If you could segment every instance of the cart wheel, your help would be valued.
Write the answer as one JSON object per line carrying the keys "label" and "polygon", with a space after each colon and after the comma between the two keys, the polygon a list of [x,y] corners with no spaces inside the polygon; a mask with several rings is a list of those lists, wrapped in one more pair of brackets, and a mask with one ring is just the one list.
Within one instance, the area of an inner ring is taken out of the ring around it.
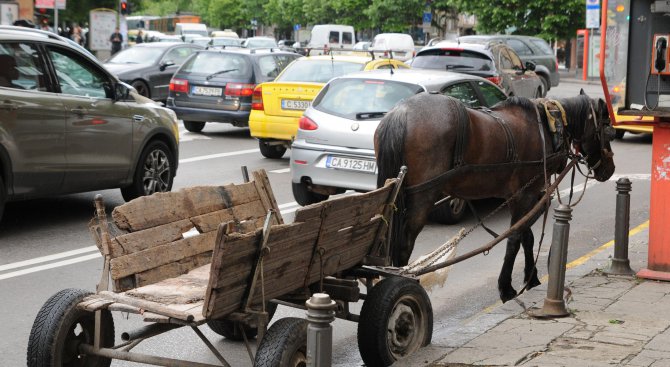
{"label": "cart wheel", "polygon": [[[38,313],[33,324],[29,337],[27,355],[27,366],[32,367],[62,366],[67,367],[109,367],[111,359],[95,356],[90,356],[79,354],[79,345],[84,344],[92,345],[94,341],[95,325],[95,313],[77,308],[77,304],[92,293],[78,289],[66,289],[57,293],[47,300]],[[102,347],[112,347],[114,343],[114,323],[110,310],[102,310]]]}
{"label": "cart wheel", "polygon": [[259,345],[257,351],[254,364],[254,367],[305,367],[307,362],[307,320],[299,318],[284,318],[277,321],[271,326]]}
{"label": "cart wheel", "polygon": [[[223,319],[224,320],[210,320],[206,323],[212,331],[230,340],[237,341],[242,341],[244,338],[238,326],[239,322],[232,321]],[[256,337],[258,331],[256,327],[251,327],[244,325],[244,331],[248,339]],[[268,302],[266,306],[266,310],[268,313],[269,320],[271,320],[277,308],[277,303]]]}
{"label": "cart wheel", "polygon": [[358,331],[358,340],[359,352],[367,367],[388,366],[431,342],[433,322],[432,306],[427,294],[418,282],[403,277],[391,277],[383,280],[375,286],[367,296],[363,304],[359,320]]}

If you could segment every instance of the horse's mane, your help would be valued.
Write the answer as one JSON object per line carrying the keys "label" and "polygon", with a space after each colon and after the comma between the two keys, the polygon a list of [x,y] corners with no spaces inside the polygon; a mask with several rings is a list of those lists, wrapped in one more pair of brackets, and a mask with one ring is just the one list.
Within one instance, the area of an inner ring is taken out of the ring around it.
{"label": "horse's mane", "polygon": [[518,107],[522,109],[527,115],[527,119],[531,121],[537,119],[537,115],[535,111],[535,103],[531,100],[527,98],[523,97],[512,96],[507,99],[500,102],[496,104],[492,107],[492,110],[497,110]]}
{"label": "horse's mane", "polygon": [[[590,111],[590,99],[587,95],[583,94],[574,97],[558,99],[558,101],[563,107],[565,111],[568,124],[568,129],[574,134],[581,134],[586,117]],[[522,109],[527,115],[527,119],[536,120],[537,116],[535,111],[536,101],[522,97],[514,96],[498,103],[492,107],[492,111],[517,107]],[[546,116],[540,107],[540,115],[545,123]]]}

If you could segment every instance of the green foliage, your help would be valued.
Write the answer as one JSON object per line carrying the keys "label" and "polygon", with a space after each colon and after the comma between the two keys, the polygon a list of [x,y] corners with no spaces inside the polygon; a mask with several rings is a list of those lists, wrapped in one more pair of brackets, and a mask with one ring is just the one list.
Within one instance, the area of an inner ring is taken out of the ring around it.
{"label": "green foliage", "polygon": [[373,0],[371,5],[363,12],[371,18],[374,28],[378,28],[385,32],[406,32],[409,26],[420,22],[425,4],[425,0]]}

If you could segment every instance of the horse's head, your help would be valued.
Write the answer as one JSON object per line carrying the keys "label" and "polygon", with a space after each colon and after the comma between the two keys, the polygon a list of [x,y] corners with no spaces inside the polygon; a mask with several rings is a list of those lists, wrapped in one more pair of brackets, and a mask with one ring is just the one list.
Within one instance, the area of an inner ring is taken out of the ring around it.
{"label": "horse's head", "polygon": [[587,164],[590,170],[594,171],[594,176],[597,180],[602,182],[608,180],[614,172],[615,166],[610,141],[614,139],[615,133],[610,121],[609,112],[606,103],[601,99],[590,99],[581,89],[580,94],[584,99],[588,101],[588,108],[585,121],[583,121],[584,127],[583,133],[577,143],[577,147],[582,154],[586,157]]}

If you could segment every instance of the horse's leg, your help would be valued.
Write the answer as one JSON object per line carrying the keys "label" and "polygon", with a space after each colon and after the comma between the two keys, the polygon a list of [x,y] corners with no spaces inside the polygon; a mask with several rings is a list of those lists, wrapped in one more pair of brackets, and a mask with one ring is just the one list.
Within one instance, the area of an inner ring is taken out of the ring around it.
{"label": "horse's leg", "polygon": [[506,251],[504,258],[503,265],[498,280],[498,286],[500,298],[503,303],[512,299],[517,295],[517,291],[512,286],[512,274],[514,263],[520,247],[521,239],[519,233],[515,233],[508,237]]}
{"label": "horse's leg", "polygon": [[524,251],[525,260],[524,275],[524,282],[527,284],[526,289],[530,289],[541,284],[537,276],[537,272],[533,250],[534,244],[534,236],[531,229],[529,228],[522,233],[522,244]]}

